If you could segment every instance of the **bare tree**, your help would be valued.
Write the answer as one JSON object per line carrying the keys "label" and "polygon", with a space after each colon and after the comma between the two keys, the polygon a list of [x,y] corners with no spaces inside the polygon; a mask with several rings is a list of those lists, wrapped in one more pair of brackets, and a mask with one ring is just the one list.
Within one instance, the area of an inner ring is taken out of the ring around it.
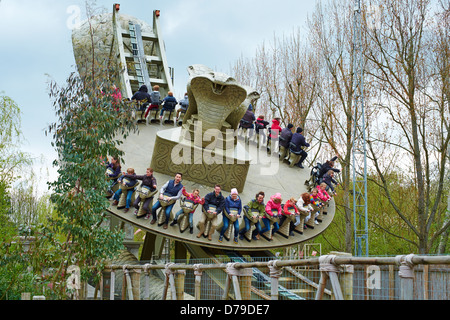
{"label": "bare tree", "polygon": [[[378,92],[376,104],[379,108],[380,116],[385,119],[382,131],[372,125],[369,146],[372,162],[381,181],[380,186],[397,214],[414,234],[416,239],[408,239],[417,246],[420,253],[428,253],[437,238],[448,228],[450,223],[439,223],[445,210],[443,199],[445,174],[450,136],[448,128],[449,124],[448,81],[448,32],[448,7],[446,20],[440,12],[433,21],[430,11],[430,1],[422,0],[373,0],[371,4],[379,9],[379,22],[377,28],[366,28],[367,46],[366,55],[371,64],[368,70],[372,78],[372,89]],[[414,186],[415,196],[410,206],[414,208],[415,213],[411,218],[391,196],[389,174],[395,170],[401,170],[408,179],[404,182]],[[396,156],[396,163],[380,156],[380,150],[387,151]],[[390,138],[386,140],[386,132]]]}
{"label": "bare tree", "polygon": [[345,221],[345,251],[352,252],[352,211],[350,203],[351,173],[350,166],[351,162],[353,119],[353,83],[354,79],[353,72],[353,54],[352,33],[353,11],[350,1],[333,1],[324,6],[319,1],[315,11],[309,21],[310,36],[311,44],[321,57],[321,86],[319,92],[319,99],[315,109],[315,117],[320,120],[320,124],[324,138],[323,152],[328,149],[329,154],[338,155],[342,169],[343,205]]}

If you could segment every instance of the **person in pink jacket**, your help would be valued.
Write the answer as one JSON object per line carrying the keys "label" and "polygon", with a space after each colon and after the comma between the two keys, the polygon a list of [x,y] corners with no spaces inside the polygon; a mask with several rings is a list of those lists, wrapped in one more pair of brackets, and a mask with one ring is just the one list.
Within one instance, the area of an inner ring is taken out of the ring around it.
{"label": "person in pink jacket", "polygon": [[[281,216],[282,212],[282,207],[281,203],[282,201],[281,194],[279,193],[274,194],[276,195],[271,196],[270,200],[267,202],[266,207],[266,212],[269,216],[273,216],[276,215]],[[265,217],[262,219],[264,223],[264,227],[261,231],[260,234],[262,234],[270,230],[270,220]],[[279,226],[278,222],[274,222],[273,225],[273,229],[272,234],[270,238],[271,240],[273,234],[278,231],[279,227]],[[275,215],[274,213],[273,211],[275,211]]]}
{"label": "person in pink jacket", "polygon": [[[197,189],[194,189],[192,193],[190,193],[186,192],[185,187],[182,188],[182,193],[186,198],[186,199],[191,201],[195,204],[198,204],[203,205],[204,203],[204,198],[201,198],[199,194],[201,192]],[[193,232],[193,215],[195,211],[195,209],[189,213],[190,234],[194,233]],[[173,226],[177,224],[178,218],[183,212],[183,209],[180,209],[176,214],[174,219],[170,225]]]}
{"label": "person in pink jacket", "polygon": [[318,196],[321,201],[325,203],[328,202],[331,198],[331,197],[326,190],[327,184],[324,182],[322,182],[317,188],[318,192]]}

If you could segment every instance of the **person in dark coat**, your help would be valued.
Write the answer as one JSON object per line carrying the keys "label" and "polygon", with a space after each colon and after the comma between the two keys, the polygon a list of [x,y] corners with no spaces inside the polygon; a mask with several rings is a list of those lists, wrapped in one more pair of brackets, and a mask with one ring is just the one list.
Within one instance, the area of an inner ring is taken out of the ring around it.
{"label": "person in dark coat", "polygon": [[133,100],[138,101],[139,105],[139,110],[142,111],[146,110],[146,108],[149,104],[151,100],[150,94],[148,93],[148,89],[146,85],[142,85],[136,93],[132,96],[131,100]]}
{"label": "person in dark coat", "polygon": [[[217,184],[214,188],[214,191],[210,192],[205,196],[203,206],[203,210],[210,213],[215,214],[215,217],[211,219],[211,226],[210,230],[208,234],[208,240],[212,240],[212,235],[215,231],[217,227],[217,216],[224,211],[225,203],[225,199],[221,192],[221,186]],[[198,228],[200,230],[197,236],[197,239],[201,237],[205,230],[206,224],[206,215],[203,213],[200,219]],[[211,207],[214,206],[215,210]]]}
{"label": "person in dark coat", "polygon": [[319,179],[323,177],[323,175],[329,171],[329,170],[333,170],[334,172],[338,173],[341,171],[338,169],[334,168],[335,162],[336,161],[338,157],[336,156],[331,159],[326,161],[321,167],[318,175]]}
{"label": "person in dark coat", "polygon": [[[146,170],[146,174],[144,175],[136,175],[135,174],[134,179],[141,180],[142,182],[142,186],[145,186],[149,188],[151,192],[155,191],[157,187],[157,183],[156,179],[153,175],[153,169],[151,168],[147,168]],[[153,201],[153,197],[148,197],[145,201],[143,205],[143,208],[147,215],[143,215],[139,217],[138,218],[146,217],[146,220],[149,216],[150,212],[149,204]],[[137,195],[133,204],[134,208],[136,209],[135,214],[137,214],[139,209],[139,205],[141,201],[141,199],[139,195]],[[123,175],[126,177],[131,177],[127,174]]]}
{"label": "person in dark coat", "polygon": [[289,147],[293,134],[292,130],[293,126],[293,124],[289,123],[287,127],[283,129],[282,130],[279,137],[280,152],[280,159],[283,160],[288,154]]}
{"label": "person in dark coat", "polygon": [[307,153],[303,148],[305,147],[309,147],[310,145],[311,144],[307,143],[303,135],[302,136],[303,129],[299,126],[296,131],[297,132],[293,134],[291,141],[294,146],[290,147],[293,152],[300,152],[300,161],[295,165],[301,168],[304,168],[302,164],[303,162],[306,158],[308,154]]}

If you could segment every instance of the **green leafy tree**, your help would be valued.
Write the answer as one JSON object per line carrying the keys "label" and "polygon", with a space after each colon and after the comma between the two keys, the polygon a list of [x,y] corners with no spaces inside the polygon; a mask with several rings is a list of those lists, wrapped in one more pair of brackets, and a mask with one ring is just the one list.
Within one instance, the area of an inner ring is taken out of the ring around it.
{"label": "green leafy tree", "polygon": [[[64,272],[69,264],[77,263],[82,270],[82,274],[86,274],[90,266],[100,265],[103,259],[110,258],[122,247],[123,233],[102,226],[106,216],[106,210],[109,204],[105,195],[109,185],[105,175],[105,162],[110,155],[120,156],[124,153],[118,148],[129,132],[137,129],[132,117],[132,109],[125,101],[117,100],[112,94],[114,87],[115,71],[97,63],[92,73],[82,76],[74,72],[68,78],[65,86],[60,87],[54,82],[50,83],[49,91],[56,113],[57,121],[49,126],[48,133],[53,135],[53,145],[58,152],[58,159],[53,162],[58,169],[58,179],[48,184],[52,189],[51,199],[56,208],[57,218],[52,220],[50,231],[54,233],[64,234],[66,238],[60,245],[60,251],[64,252],[54,277],[54,282],[64,283]],[[63,288],[59,287],[59,293],[63,294]]]}
{"label": "green leafy tree", "polygon": [[21,110],[15,101],[9,97],[2,94],[0,97],[0,179],[8,184],[19,177],[18,173],[23,167],[32,164],[29,155],[19,149],[23,139],[21,128]]}

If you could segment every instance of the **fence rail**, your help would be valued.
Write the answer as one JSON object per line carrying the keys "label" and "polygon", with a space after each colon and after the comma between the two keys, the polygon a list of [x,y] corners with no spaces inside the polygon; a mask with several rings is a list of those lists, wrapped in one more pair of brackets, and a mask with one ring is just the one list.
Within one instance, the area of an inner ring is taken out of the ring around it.
{"label": "fence rail", "polygon": [[[392,257],[357,257],[332,254],[306,259],[216,263],[176,263],[133,265],[111,265],[104,268],[100,287],[100,299],[117,299],[119,292],[121,299],[138,300],[142,299],[181,300],[189,299],[202,300],[253,300],[330,299],[343,300],[358,299],[365,300],[369,299],[388,300],[398,299],[405,300],[449,300],[450,256],[424,256],[411,254]],[[122,288],[116,292],[116,277],[122,272]],[[290,278],[302,283],[303,288],[287,283]],[[150,296],[150,290],[158,290],[163,294],[156,298]],[[157,289],[154,283],[159,272],[161,287]]]}

